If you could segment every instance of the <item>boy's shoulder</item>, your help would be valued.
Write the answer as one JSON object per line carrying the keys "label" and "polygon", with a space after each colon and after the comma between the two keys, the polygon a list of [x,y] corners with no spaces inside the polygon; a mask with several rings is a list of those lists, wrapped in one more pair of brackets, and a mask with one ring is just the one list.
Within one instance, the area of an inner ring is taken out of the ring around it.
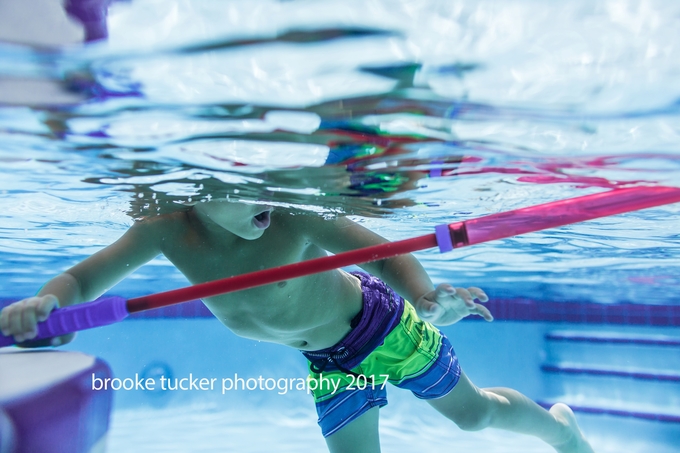
{"label": "boy's shoulder", "polygon": [[186,231],[191,228],[189,217],[187,211],[178,211],[176,212],[142,218],[135,221],[131,228],[141,234],[166,235],[175,235]]}

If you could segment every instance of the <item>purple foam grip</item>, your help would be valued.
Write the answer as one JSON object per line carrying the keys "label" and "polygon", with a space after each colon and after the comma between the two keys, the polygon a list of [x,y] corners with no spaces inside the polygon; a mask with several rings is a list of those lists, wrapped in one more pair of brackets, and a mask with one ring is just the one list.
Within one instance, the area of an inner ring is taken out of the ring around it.
{"label": "purple foam grip", "polygon": [[441,253],[444,253],[453,250],[453,245],[448,224],[443,224],[435,226],[435,234],[438,246]]}
{"label": "purple foam grip", "polygon": [[[111,324],[125,319],[129,315],[126,305],[126,299],[119,297],[102,298],[91,302],[55,309],[46,321],[38,323],[38,334],[33,340],[45,339],[63,335],[73,332]],[[15,337],[0,335],[0,347],[16,344]]]}

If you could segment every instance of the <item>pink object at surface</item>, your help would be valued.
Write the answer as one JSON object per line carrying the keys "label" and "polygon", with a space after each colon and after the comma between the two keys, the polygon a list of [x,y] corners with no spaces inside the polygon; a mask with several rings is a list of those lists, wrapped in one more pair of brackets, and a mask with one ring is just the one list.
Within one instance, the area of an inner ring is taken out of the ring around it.
{"label": "pink object at surface", "polygon": [[672,187],[657,186],[655,187],[636,187],[621,189],[616,189],[596,194],[553,202],[544,204],[491,215],[466,221],[468,243],[465,245],[470,245],[575,223],[602,217],[624,213],[672,203],[680,202],[680,189]]}

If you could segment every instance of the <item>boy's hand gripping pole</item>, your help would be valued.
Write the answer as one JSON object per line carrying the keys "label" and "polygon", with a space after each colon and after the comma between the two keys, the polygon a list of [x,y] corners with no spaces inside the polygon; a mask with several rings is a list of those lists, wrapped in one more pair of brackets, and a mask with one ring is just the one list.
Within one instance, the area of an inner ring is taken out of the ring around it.
{"label": "boy's hand gripping pole", "polygon": [[[121,297],[107,297],[91,302],[54,309],[46,320],[37,324],[37,334],[35,338],[27,341],[27,343],[37,340],[56,337],[78,331],[111,324],[121,321],[130,315],[126,307],[127,300]],[[13,337],[0,334],[0,347],[16,344]]]}

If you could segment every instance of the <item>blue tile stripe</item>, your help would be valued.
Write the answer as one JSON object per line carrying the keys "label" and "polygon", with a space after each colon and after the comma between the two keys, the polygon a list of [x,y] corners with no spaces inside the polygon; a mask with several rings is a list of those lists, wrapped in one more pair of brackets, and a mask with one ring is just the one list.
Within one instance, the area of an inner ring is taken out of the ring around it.
{"label": "blue tile stripe", "polygon": [[680,338],[655,338],[651,337],[647,338],[640,337],[604,336],[596,336],[572,334],[566,334],[550,333],[545,335],[546,341],[561,342],[589,343],[624,344],[650,346],[675,347],[680,347]]}
{"label": "blue tile stripe", "polygon": [[680,375],[637,372],[631,372],[618,370],[598,369],[575,367],[566,367],[551,365],[542,365],[540,370],[550,373],[581,375],[588,375],[602,377],[617,377],[634,379],[639,380],[670,382],[676,382],[680,383]]}
{"label": "blue tile stripe", "polygon": [[[680,327],[680,305],[648,305],[627,303],[613,304],[601,304],[589,302],[566,302],[544,301],[521,298],[494,298],[485,304],[494,315],[496,320],[549,322],[584,324],[600,324]],[[212,317],[211,313],[199,300],[130,315],[132,319],[183,318],[207,318]],[[0,299],[0,308],[13,302],[17,299]],[[483,318],[472,316],[465,319],[465,321],[477,321]]]}
{"label": "blue tile stripe", "polygon": [[[595,407],[572,405],[568,405],[574,412],[601,415],[610,415],[622,417],[626,417],[652,421],[670,423],[680,424],[680,415],[666,414],[649,412],[631,411],[616,409],[601,407]],[[549,409],[554,404],[544,401],[538,401],[538,404],[547,409]]]}

